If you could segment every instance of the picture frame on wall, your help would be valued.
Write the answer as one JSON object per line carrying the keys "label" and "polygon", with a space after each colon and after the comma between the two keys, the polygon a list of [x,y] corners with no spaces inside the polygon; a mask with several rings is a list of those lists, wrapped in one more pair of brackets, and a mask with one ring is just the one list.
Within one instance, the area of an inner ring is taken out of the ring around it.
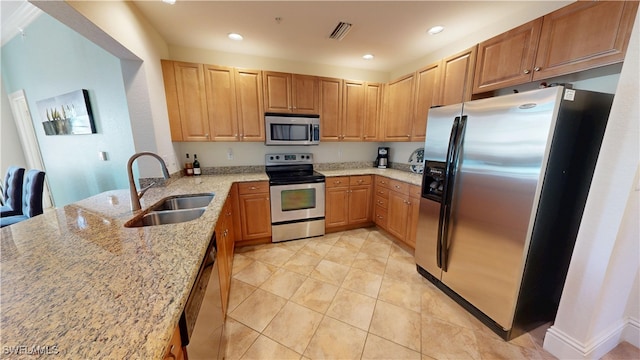
{"label": "picture frame on wall", "polygon": [[72,135],[93,134],[97,132],[90,102],[88,90],[83,89],[41,100],[36,102],[42,121],[43,127],[46,135]]}

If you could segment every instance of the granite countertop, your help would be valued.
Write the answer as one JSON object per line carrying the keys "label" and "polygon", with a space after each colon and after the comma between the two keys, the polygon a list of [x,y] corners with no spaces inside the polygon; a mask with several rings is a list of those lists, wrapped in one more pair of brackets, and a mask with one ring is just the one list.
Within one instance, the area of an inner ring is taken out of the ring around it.
{"label": "granite countertop", "polygon": [[[135,228],[123,227],[126,222],[140,213],[130,211],[129,189],[108,191],[1,229],[0,264],[0,297],[3,358],[31,357],[34,352],[53,354],[70,359],[120,358],[135,359],[161,359],[176,326],[214,229],[219,214],[233,182],[268,180],[265,173],[238,174],[179,178],[164,187],[151,188],[140,201],[144,210],[166,196],[214,192],[215,196],[201,217],[193,221],[178,224]],[[377,174],[420,185],[421,175],[390,169],[361,168],[348,170],[321,170],[326,176]]]}

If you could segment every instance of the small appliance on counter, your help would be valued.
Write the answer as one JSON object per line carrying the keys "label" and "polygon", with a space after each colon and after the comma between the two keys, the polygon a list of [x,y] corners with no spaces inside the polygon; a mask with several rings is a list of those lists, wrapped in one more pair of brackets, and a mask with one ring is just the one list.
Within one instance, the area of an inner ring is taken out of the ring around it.
{"label": "small appliance on counter", "polygon": [[375,162],[375,166],[378,168],[385,169],[388,165],[389,147],[379,147],[378,150],[378,154]]}

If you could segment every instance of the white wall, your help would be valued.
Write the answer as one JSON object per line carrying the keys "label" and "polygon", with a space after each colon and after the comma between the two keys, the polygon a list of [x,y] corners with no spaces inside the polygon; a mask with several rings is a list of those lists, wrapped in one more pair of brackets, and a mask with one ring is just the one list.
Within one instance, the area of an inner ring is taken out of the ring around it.
{"label": "white wall", "polygon": [[[558,358],[577,358],[598,359],[627,336],[638,346],[638,307],[628,303],[638,303],[637,279],[640,266],[639,223],[638,201],[640,186],[637,173],[640,166],[640,128],[638,117],[640,107],[639,60],[640,46],[638,14],[636,20],[603,142],[582,221],[555,323],[548,331],[543,347]],[[635,320],[630,320],[629,316],[635,316]]]}

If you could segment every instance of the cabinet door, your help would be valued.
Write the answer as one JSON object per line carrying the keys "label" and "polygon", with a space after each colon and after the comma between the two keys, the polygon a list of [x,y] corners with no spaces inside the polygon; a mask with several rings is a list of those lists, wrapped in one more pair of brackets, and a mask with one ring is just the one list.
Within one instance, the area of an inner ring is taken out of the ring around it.
{"label": "cabinet door", "polygon": [[176,84],[176,90],[180,116],[183,141],[208,141],[210,136],[209,122],[208,122],[206,102],[206,95],[204,82],[203,65],[183,62],[174,62],[174,69]]}
{"label": "cabinet door", "polygon": [[416,244],[417,230],[418,221],[420,204],[420,199],[421,189],[419,186],[411,185],[410,188],[409,207],[407,225],[407,232],[406,236],[405,241],[409,246],[415,249]]}
{"label": "cabinet door", "polygon": [[536,58],[533,79],[538,80],[623,61],[628,43],[631,31],[638,7],[638,1],[604,1],[596,2],[578,1],[548,15],[544,16],[540,42]]}
{"label": "cabinet door", "polygon": [[253,141],[260,142],[265,140],[264,115],[263,109],[262,86],[262,75],[260,70],[235,69],[235,74],[237,105],[239,139],[243,141]]}
{"label": "cabinet door", "polygon": [[163,79],[165,90],[165,96],[166,100],[172,141],[183,141],[179,104],[178,103],[177,87],[173,61],[167,60],[161,60]]}
{"label": "cabinet door", "polygon": [[442,60],[442,65],[440,87],[440,105],[448,105],[460,103],[471,99],[473,78],[477,46],[471,48]]}
{"label": "cabinet door", "polygon": [[365,85],[363,127],[363,137],[364,141],[381,141],[382,139],[380,132],[380,124],[382,105],[383,84],[377,83],[372,83],[366,82]]}
{"label": "cabinet door", "polygon": [[411,136],[411,141],[424,141],[426,134],[426,127],[428,112],[431,106],[438,104],[438,100],[440,75],[440,62],[424,67],[416,72],[415,100],[415,110],[413,118],[413,124]]}
{"label": "cabinet door", "polygon": [[349,208],[349,202],[347,201],[348,195],[348,186],[342,186],[340,187],[327,187],[325,190],[325,227],[328,228],[348,225],[349,217],[348,218]]}
{"label": "cabinet door", "polygon": [[387,230],[393,235],[400,239],[404,240],[407,233],[407,221],[409,214],[409,205],[408,196],[391,190],[389,193],[388,212],[388,219]]}
{"label": "cabinet door", "polygon": [[341,79],[327,78],[319,78],[320,112],[320,131],[321,141],[338,141],[340,134],[340,125],[342,118],[342,100],[343,82]]}
{"label": "cabinet door", "polygon": [[293,112],[298,113],[319,114],[318,78],[315,76],[293,74],[292,77],[291,100]]}
{"label": "cabinet door", "polygon": [[528,82],[532,80],[534,63],[542,26],[542,17],[482,42],[478,46],[473,89],[473,93],[479,93]]}
{"label": "cabinet door", "polygon": [[221,141],[233,141],[237,140],[238,129],[237,126],[237,113],[235,77],[233,68],[209,65],[204,65],[205,83],[208,117],[211,133],[211,139]]}
{"label": "cabinet door", "polygon": [[263,74],[264,98],[264,106],[266,112],[291,112],[292,108],[290,100],[291,96],[291,74],[286,73],[272,72],[265,71]]}
{"label": "cabinet door", "polygon": [[358,141],[362,140],[364,112],[364,82],[356,81],[352,81],[344,80],[343,105],[342,130],[341,140]]}
{"label": "cabinet door", "polygon": [[411,132],[413,117],[413,106],[414,74],[411,74],[395,81],[388,85],[388,92],[385,116],[385,141],[409,141]]}
{"label": "cabinet door", "polygon": [[271,236],[270,202],[268,193],[262,194],[243,194],[239,195],[239,199],[242,218],[242,240],[248,240],[259,239]]}
{"label": "cabinet door", "polygon": [[371,216],[372,184],[368,185],[350,186],[348,201],[349,205],[349,224],[367,223],[371,221]]}
{"label": "cabinet door", "polygon": [[218,264],[218,273],[220,285],[221,299],[223,313],[226,313],[226,307],[228,303],[228,299],[230,286],[231,270],[228,260],[229,256],[229,251],[227,238],[228,230],[227,232],[228,225],[225,217],[221,212],[215,227],[217,251],[216,254],[216,261]]}

